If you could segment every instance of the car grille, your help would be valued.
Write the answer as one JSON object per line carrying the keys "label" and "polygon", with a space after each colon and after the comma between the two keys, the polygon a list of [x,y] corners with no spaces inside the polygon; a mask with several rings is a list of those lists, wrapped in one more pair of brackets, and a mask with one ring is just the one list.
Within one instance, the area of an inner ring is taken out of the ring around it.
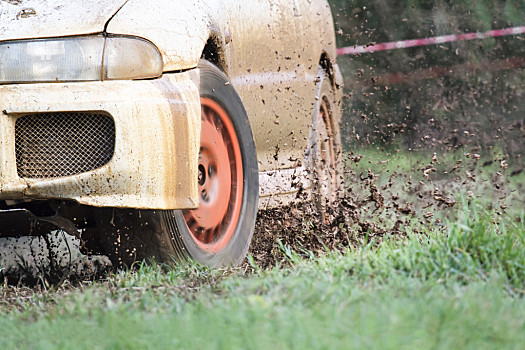
{"label": "car grille", "polygon": [[24,178],[54,178],[78,174],[96,169],[108,163],[113,156],[115,143],[115,125],[113,119],[106,114],[86,112],[63,112],[61,113],[47,113],[28,115],[20,117],[16,120],[15,131],[15,147],[18,176]]}

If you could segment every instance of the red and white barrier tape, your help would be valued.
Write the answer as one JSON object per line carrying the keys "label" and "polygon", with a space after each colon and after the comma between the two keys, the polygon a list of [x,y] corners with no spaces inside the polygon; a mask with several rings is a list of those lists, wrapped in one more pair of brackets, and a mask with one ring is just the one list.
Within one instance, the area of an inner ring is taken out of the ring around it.
{"label": "red and white barrier tape", "polygon": [[451,66],[437,66],[405,72],[386,74],[365,79],[357,79],[352,82],[352,88],[368,88],[372,86],[392,85],[416,82],[429,79],[436,79],[448,76],[457,77],[463,79],[469,76],[466,72],[476,73],[487,72],[497,72],[510,69],[520,69],[525,67],[525,58],[517,57],[511,57],[506,59],[491,61],[486,60],[478,63],[467,63]]}
{"label": "red and white barrier tape", "polygon": [[397,49],[432,45],[460,41],[464,41],[498,37],[525,34],[525,26],[516,27],[475,33],[467,33],[455,35],[448,35],[400,41],[383,43],[368,45],[364,45],[349,47],[345,47],[337,49],[337,56],[348,55],[352,55]]}

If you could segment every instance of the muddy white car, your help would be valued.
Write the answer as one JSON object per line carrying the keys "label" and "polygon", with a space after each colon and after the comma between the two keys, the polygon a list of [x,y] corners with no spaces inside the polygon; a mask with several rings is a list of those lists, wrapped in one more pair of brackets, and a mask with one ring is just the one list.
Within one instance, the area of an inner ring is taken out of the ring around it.
{"label": "muddy white car", "polygon": [[312,200],[321,211],[334,200],[339,184],[338,158],[340,153],[339,121],[342,79],[335,61],[335,41],[331,12],[326,0],[159,0],[154,2],[135,0],[0,0],[0,236],[39,235],[57,227],[82,238],[84,251],[106,254],[117,262],[127,263],[150,256],[162,261],[189,258],[213,266],[238,264],[244,257],[253,234],[257,210],[288,204],[295,200]]}

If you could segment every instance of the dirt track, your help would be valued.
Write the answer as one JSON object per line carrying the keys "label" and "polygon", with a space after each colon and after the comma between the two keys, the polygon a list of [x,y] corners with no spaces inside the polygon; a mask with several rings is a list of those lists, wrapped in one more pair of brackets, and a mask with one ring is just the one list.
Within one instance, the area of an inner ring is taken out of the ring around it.
{"label": "dirt track", "polygon": [[[374,167],[372,160],[361,160],[361,156],[349,156],[352,170],[346,173],[347,183],[352,184],[346,190],[345,198],[331,207],[323,221],[309,203],[298,204],[290,207],[259,212],[250,252],[257,265],[264,268],[286,260],[281,248],[289,247],[296,251],[308,253],[315,253],[366,244],[372,240],[377,244],[386,236],[401,239],[405,234],[405,226],[414,231],[429,225],[439,225],[442,219],[456,213],[461,204],[457,204],[458,193],[464,192],[467,201],[484,199],[488,209],[492,208],[498,212],[505,213],[507,208],[524,201],[519,195],[524,187],[518,180],[518,189],[512,189],[508,181],[514,174],[506,169],[497,168],[492,175],[477,160],[467,159],[456,164],[452,173],[448,166],[442,166],[447,172],[441,171],[434,156],[423,162],[410,175],[386,170],[382,173],[376,168],[377,173],[362,166],[360,171],[356,163],[366,161]],[[110,268],[110,260],[104,256],[85,256],[79,252],[80,241],[60,231],[55,231],[44,237],[0,238],[0,278],[6,277],[9,284],[59,283],[65,279],[91,279]]]}
{"label": "dirt track", "polygon": [[[259,212],[250,252],[259,266],[268,268],[284,258],[280,246],[288,246],[297,249],[304,249],[314,252],[327,248],[334,249],[356,243],[355,239],[348,237],[346,227],[353,223],[352,218],[355,217],[351,203],[345,200],[328,211],[328,219],[323,222],[310,205],[306,203],[287,208],[264,211]],[[84,256],[79,249],[80,241],[62,231],[53,231],[46,237],[0,238],[0,277],[6,277],[9,284],[16,284],[20,283],[31,285],[38,283],[59,283],[66,278],[73,279],[90,279],[110,268],[111,264],[108,258],[104,256]]]}

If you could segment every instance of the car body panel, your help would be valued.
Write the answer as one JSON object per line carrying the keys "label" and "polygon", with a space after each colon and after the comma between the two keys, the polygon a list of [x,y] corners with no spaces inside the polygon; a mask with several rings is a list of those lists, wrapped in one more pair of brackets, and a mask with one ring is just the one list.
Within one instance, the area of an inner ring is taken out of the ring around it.
{"label": "car body panel", "polygon": [[[0,109],[7,112],[0,116],[0,199],[37,198],[54,198],[73,199],[87,205],[163,209],[191,208],[198,205],[197,186],[197,162],[200,124],[198,102],[197,66],[207,45],[214,44],[214,61],[228,77],[240,96],[248,114],[256,145],[260,176],[260,193],[264,207],[284,204],[276,198],[282,195],[288,198],[301,187],[308,188],[306,157],[311,128],[320,60],[324,57],[333,71],[333,82],[336,104],[340,103],[342,88],[335,59],[335,36],[330,8],[326,0],[162,0],[151,2],[136,0],[83,0],[79,2],[32,0],[1,0],[0,40],[24,39],[102,33],[140,36],[154,43],[162,54],[165,74],[160,79],[148,81],[0,85]],[[117,126],[122,125],[119,145],[125,145],[123,152],[106,166],[83,174],[56,179],[30,180],[17,178],[12,143],[13,122],[17,116],[51,110],[62,111],[104,111],[114,117]],[[130,155],[126,141],[134,144],[140,151]]]}
{"label": "car body panel", "polygon": [[259,159],[259,170],[266,171],[296,167],[303,159],[310,127],[319,61],[323,52],[330,59],[335,59],[335,38],[330,8],[325,0],[184,0],[180,1],[160,0],[145,6],[138,0],[129,0],[107,25],[107,33],[141,36],[156,44],[163,56],[165,72],[196,67],[208,39],[212,39],[218,50],[218,63],[240,95],[250,119]]}
{"label": "car body panel", "polygon": [[[164,65],[164,71],[175,71],[197,67],[203,50],[212,28],[218,31],[217,25],[210,25],[211,12],[220,11],[220,1],[186,0],[179,1],[161,0],[150,2],[145,6],[144,1],[131,0],[112,18],[107,27],[107,32],[111,34],[118,34],[139,36],[149,40],[157,46],[162,54]],[[222,18],[221,12],[216,13],[216,17]],[[214,8],[208,3],[215,4]]]}
{"label": "car body panel", "polygon": [[[0,199],[71,199],[85,205],[161,209],[184,208],[194,208],[198,206],[197,179],[197,165],[200,137],[200,101],[198,89],[198,74],[196,69],[188,72],[176,74],[165,74],[162,78],[153,80],[42,84],[0,85],[0,105],[3,111],[0,115]],[[98,169],[72,176],[44,179],[30,179],[18,177],[16,167],[14,130],[16,119],[21,116],[36,113],[65,111],[100,111],[108,114],[114,119],[116,131],[115,152],[109,163]]]}
{"label": "car body panel", "polygon": [[255,139],[261,171],[268,171],[298,167],[303,162],[311,125],[319,61],[323,53],[334,54],[329,44],[334,45],[330,30],[321,31],[320,18],[327,15],[332,29],[330,8],[326,8],[322,13],[318,9],[324,1],[267,1],[257,0],[243,2],[241,12],[231,14],[235,17],[244,13],[245,21],[230,21],[233,40],[244,43],[243,45],[233,45],[231,49],[229,71],[232,81],[242,98],[249,115]]}
{"label": "car body panel", "polygon": [[0,41],[78,35],[97,33],[102,33],[107,22],[124,4],[127,0],[51,0],[0,0]]}

